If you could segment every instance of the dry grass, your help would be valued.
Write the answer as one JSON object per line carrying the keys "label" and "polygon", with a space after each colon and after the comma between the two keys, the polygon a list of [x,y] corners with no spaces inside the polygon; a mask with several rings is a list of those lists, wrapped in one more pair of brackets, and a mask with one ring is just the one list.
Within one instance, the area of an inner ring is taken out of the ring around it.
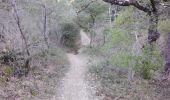
{"label": "dry grass", "polygon": [[169,96],[170,90],[170,86],[169,82],[161,82],[161,81],[157,79],[147,80],[142,79],[139,75],[135,74],[134,78],[131,80],[128,79],[128,69],[123,68],[119,68],[108,65],[103,66],[100,64],[101,65],[92,66],[89,71],[90,76],[92,76],[94,81],[95,81],[95,84],[92,85],[100,84],[97,88],[96,96],[102,97],[102,99],[100,100],[169,100],[170,98],[170,94]]}
{"label": "dry grass", "polygon": [[59,49],[54,48],[49,50],[48,54],[44,54],[42,53],[33,56],[31,64],[31,70],[28,74],[27,77],[22,77],[19,79],[15,77],[8,77],[8,81],[2,77],[0,77],[0,80],[2,80],[0,84],[0,99],[3,100],[12,100],[16,99],[23,100],[48,100],[57,95],[57,90],[59,86],[60,82],[60,80],[65,74],[69,67],[66,57],[63,51]]}

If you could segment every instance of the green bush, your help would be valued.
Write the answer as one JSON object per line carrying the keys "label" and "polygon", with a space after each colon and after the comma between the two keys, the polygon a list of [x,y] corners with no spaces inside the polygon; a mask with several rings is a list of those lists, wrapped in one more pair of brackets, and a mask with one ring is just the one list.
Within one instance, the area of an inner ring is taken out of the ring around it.
{"label": "green bush", "polygon": [[123,10],[120,11],[118,17],[116,17],[116,19],[114,21],[114,25],[118,27],[122,26],[123,24],[123,26],[127,25],[127,26],[131,25],[134,20],[132,16],[133,12],[133,7],[128,7],[127,9]]}
{"label": "green bush", "polygon": [[9,66],[5,66],[4,71],[5,75],[8,76],[12,75],[13,73],[13,69]]}
{"label": "green bush", "polygon": [[143,49],[143,50],[142,54],[138,56],[135,58],[136,62],[135,69],[141,73],[144,79],[148,79],[152,78],[152,76],[153,72],[157,70],[162,68],[163,64],[163,57],[160,49],[157,44],[153,44],[151,45],[147,44]]}
{"label": "green bush", "polygon": [[118,67],[133,67],[129,65],[132,65],[130,63],[133,57],[131,53],[126,51],[120,51],[116,52],[115,54],[113,54],[111,62],[113,66],[114,65]]}
{"label": "green bush", "polygon": [[170,21],[168,20],[160,20],[158,26],[158,28],[160,32],[165,34],[166,33],[170,32],[170,27],[169,29],[170,23]]}
{"label": "green bush", "polygon": [[79,27],[80,27],[86,31],[89,31],[89,24],[91,21],[91,20],[90,16],[85,13],[81,13],[78,15],[77,16],[74,20],[77,25],[79,25]]}
{"label": "green bush", "polygon": [[[112,55],[112,57],[111,64],[118,67],[126,67],[131,68],[135,70],[141,74],[144,79],[151,79],[154,72],[158,70],[162,69],[163,63],[163,57],[160,49],[157,44],[153,44],[153,46],[152,44],[150,48],[150,45],[144,45],[146,46],[142,49],[142,53],[139,55],[132,55],[132,52],[129,50],[123,50],[115,51],[117,52]],[[149,49],[152,48],[152,50]]]}
{"label": "green bush", "polygon": [[71,49],[74,49],[78,47],[77,42],[79,35],[80,30],[78,26],[74,23],[73,22],[70,22],[66,23],[62,23],[61,25],[61,29],[60,30],[62,34],[62,38],[61,41],[63,45]]}
{"label": "green bush", "polygon": [[[132,17],[134,10],[132,7],[129,7],[129,8],[121,10],[122,11],[118,12],[119,14],[115,19],[112,24],[114,26],[111,28],[105,28],[105,31],[104,29],[103,34],[107,34],[108,39],[104,45],[95,51],[96,52],[97,51],[102,55],[103,59],[108,60],[111,65],[111,66],[118,67],[129,68],[134,70],[141,75],[144,79],[148,79],[152,78],[153,73],[159,69],[162,68],[163,64],[163,60],[160,48],[159,47],[157,44],[149,45],[145,45],[143,49],[139,47],[142,45],[145,38],[147,29],[146,30],[147,25],[141,29],[139,26],[144,26],[145,21],[144,20],[144,18],[142,18],[136,19]],[[134,32],[139,34],[141,36],[137,37],[139,38],[140,46],[138,47],[136,47],[136,38]],[[140,52],[137,54],[136,55],[135,51],[137,48]],[[167,28],[163,29],[164,28],[160,28],[164,30],[164,31],[168,29]],[[137,28],[133,27],[138,24]],[[149,48],[151,48],[153,49],[149,51]],[[95,67],[96,70],[99,67]],[[160,23],[158,23],[161,25],[164,25]],[[142,20],[143,22],[139,22]]]}

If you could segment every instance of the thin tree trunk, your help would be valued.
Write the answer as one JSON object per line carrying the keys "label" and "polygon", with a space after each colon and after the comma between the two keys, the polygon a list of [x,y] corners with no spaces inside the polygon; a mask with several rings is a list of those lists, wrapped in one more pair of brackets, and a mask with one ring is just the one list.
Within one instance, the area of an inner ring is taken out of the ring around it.
{"label": "thin tree trunk", "polygon": [[92,21],[90,25],[90,31],[91,29],[90,34],[90,47],[92,47],[93,37],[94,34],[93,31],[94,33],[93,28],[95,24],[95,18],[91,13],[90,16],[92,20]]}
{"label": "thin tree trunk", "polygon": [[16,1],[14,0],[13,0],[12,4],[13,8],[14,13],[13,11],[15,19],[19,30],[22,38],[24,42],[26,51],[28,56],[30,56],[30,54],[28,46],[27,40],[24,33],[23,32],[21,26],[21,24],[18,12],[16,8]]}
{"label": "thin tree trunk", "polygon": [[164,70],[165,68],[165,72],[166,76],[169,76],[170,74],[170,33],[168,33],[168,36],[166,46],[164,52],[164,56],[165,66]]}
{"label": "thin tree trunk", "polygon": [[147,60],[152,60],[153,58],[152,59],[153,53],[152,55],[153,51],[153,46],[156,42],[160,36],[160,35],[157,29],[158,25],[158,13],[156,12],[152,12],[154,13],[151,13],[149,21],[148,36],[148,42],[149,46],[148,44],[146,48],[147,52],[147,55],[149,59]]}
{"label": "thin tree trunk", "polygon": [[43,30],[44,40],[47,47],[49,50],[49,45],[47,35],[47,15],[46,6],[44,4],[43,8],[44,6],[44,17]]}
{"label": "thin tree trunk", "polygon": [[[147,59],[143,60],[145,61],[143,62],[147,64],[148,62],[151,63],[152,63],[153,58],[154,60],[153,55],[154,55],[153,52],[153,48],[154,50],[153,46],[157,43],[156,42],[159,38],[160,37],[160,33],[159,33],[157,28],[158,28],[159,15],[158,12],[159,6],[159,2],[156,0],[150,0],[151,2],[152,10],[151,8],[151,13],[149,15],[149,21],[148,36],[148,44],[150,45],[146,45],[148,46],[144,49],[148,50],[146,52]],[[148,72],[148,75],[144,75],[143,77],[147,79],[151,78],[151,77]]]}
{"label": "thin tree trunk", "polygon": [[30,69],[30,57],[29,59],[30,55],[29,48],[27,40],[25,35],[21,27],[20,17],[19,16],[16,6],[16,1],[14,0],[12,0],[12,4],[14,17],[15,19],[19,30],[22,38],[24,42],[25,48],[27,55],[27,57],[25,61],[25,64],[23,65],[25,69],[25,77],[27,75]]}
{"label": "thin tree trunk", "polygon": [[150,16],[149,22],[148,35],[148,40],[149,44],[150,44],[156,41],[160,36],[160,35],[157,29],[158,25],[158,20],[159,22],[158,18],[159,16],[157,11],[155,12],[153,12]]}

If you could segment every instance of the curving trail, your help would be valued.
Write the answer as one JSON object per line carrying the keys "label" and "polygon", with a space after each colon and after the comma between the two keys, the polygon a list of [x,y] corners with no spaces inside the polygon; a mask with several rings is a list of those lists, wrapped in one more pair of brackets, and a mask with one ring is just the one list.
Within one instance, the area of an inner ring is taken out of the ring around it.
{"label": "curving trail", "polygon": [[[67,56],[69,60],[71,67],[69,71],[66,75],[62,82],[62,88],[61,97],[60,95],[59,100],[90,100],[89,98],[91,94],[90,93],[88,90],[88,88],[89,88],[85,79],[86,72],[87,70],[88,56],[82,54],[81,52],[83,48],[81,48],[80,51],[80,53],[76,55],[72,54],[71,53],[67,54]],[[82,31],[80,32],[81,38],[81,42],[82,46],[86,46],[90,44],[90,38]]]}

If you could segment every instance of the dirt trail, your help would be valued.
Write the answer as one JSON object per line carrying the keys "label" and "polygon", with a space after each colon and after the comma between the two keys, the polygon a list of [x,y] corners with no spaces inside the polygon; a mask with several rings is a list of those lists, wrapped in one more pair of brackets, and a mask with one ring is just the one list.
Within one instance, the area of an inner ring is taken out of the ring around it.
{"label": "dirt trail", "polygon": [[[62,88],[61,97],[60,95],[59,100],[91,100],[89,99],[90,95],[90,91],[89,93],[88,88],[89,88],[85,79],[85,75],[87,70],[88,57],[87,56],[82,54],[81,52],[83,48],[82,47],[80,53],[76,55],[72,54],[67,54],[69,60],[71,65],[71,67],[69,71],[66,75],[67,76],[63,79],[62,86],[63,84]],[[82,31],[81,32],[81,41],[83,46],[85,46],[89,45],[90,41],[89,37]]]}
{"label": "dirt trail", "polygon": [[90,44],[90,39],[87,35],[86,33],[81,30],[80,34],[81,36],[81,44],[84,46],[86,46]]}

